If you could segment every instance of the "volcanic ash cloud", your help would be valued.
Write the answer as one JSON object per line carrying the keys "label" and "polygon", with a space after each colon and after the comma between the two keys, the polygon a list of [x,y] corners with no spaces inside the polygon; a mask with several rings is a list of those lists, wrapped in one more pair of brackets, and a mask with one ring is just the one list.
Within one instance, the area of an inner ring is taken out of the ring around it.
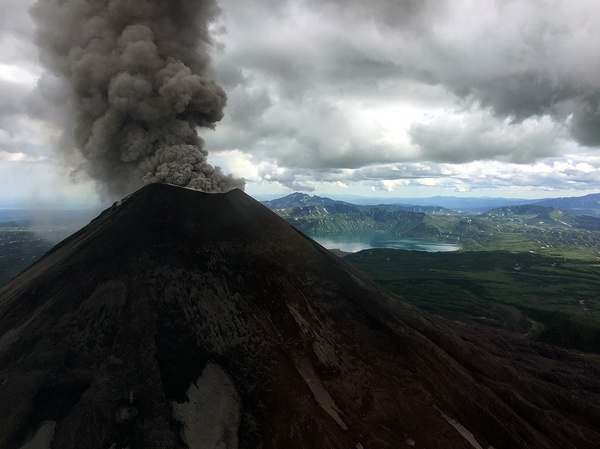
{"label": "volcanic ash cloud", "polygon": [[42,61],[56,76],[66,81],[68,88],[67,104],[58,94],[56,108],[69,114],[75,122],[74,145],[83,157],[82,168],[114,195],[124,195],[146,183],[165,182],[206,191],[219,192],[244,187],[244,181],[222,173],[220,169],[207,163],[207,153],[196,127],[213,128],[223,115],[227,95],[217,84],[207,78],[211,40],[207,27],[219,12],[215,2],[210,0],[38,0],[30,11],[37,25],[37,40]]}

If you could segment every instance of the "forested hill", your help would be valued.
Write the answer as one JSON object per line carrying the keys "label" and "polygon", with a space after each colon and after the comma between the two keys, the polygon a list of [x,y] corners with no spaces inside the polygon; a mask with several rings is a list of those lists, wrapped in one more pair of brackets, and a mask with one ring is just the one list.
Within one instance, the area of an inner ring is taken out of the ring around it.
{"label": "forested hill", "polygon": [[376,207],[341,211],[341,207],[337,206],[327,208],[312,206],[304,208],[296,208],[286,211],[278,211],[282,217],[299,229],[305,232],[329,232],[374,230],[413,237],[427,237],[438,238],[442,233],[433,216],[427,214],[401,211],[391,211]]}
{"label": "forested hill", "polygon": [[435,214],[458,215],[460,212],[440,206],[430,205],[394,204],[361,205],[353,204],[348,202],[335,200],[326,197],[312,196],[301,193],[294,193],[281,198],[262,202],[266,206],[272,210],[281,211],[281,210],[298,209],[304,210],[305,215],[319,207],[327,209],[328,212],[350,212],[367,211],[373,208],[382,209],[392,211],[421,212]]}
{"label": "forested hill", "polygon": [[506,250],[527,251],[555,255],[574,255],[597,258],[600,253],[600,218],[575,214],[555,208],[538,205],[522,205],[497,208],[482,214],[464,215],[436,214],[389,209],[381,206],[361,206],[305,195],[302,207],[293,202],[278,203],[289,207],[276,208],[277,203],[269,202],[270,207],[301,231],[310,233],[325,232],[366,231],[386,232],[406,237],[434,239],[459,244],[465,250]]}
{"label": "forested hill", "polygon": [[378,207],[390,210],[401,210],[413,212],[424,212],[436,214],[440,213],[453,215],[469,213],[473,214],[486,212],[493,209],[527,205],[536,205],[555,208],[582,215],[588,215],[600,217],[600,193],[586,195],[579,197],[554,198],[535,200],[528,199],[494,198],[483,197],[479,198],[459,197],[402,198],[384,200],[380,198],[358,198],[354,201],[340,201],[325,197],[313,196],[302,193],[293,193],[282,198],[262,202],[271,209],[281,209],[311,206],[323,206],[328,207],[334,204],[343,204],[360,208]]}

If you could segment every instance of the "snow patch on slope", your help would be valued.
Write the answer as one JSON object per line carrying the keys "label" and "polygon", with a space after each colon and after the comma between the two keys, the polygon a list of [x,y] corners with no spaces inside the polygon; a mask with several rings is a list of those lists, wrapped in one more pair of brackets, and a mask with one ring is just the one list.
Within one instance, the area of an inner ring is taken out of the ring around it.
{"label": "snow patch on slope", "polygon": [[299,357],[295,361],[296,369],[303,379],[311,391],[318,405],[333,418],[336,423],[344,430],[349,429],[339,414],[340,412],[333,399],[325,387],[320,380],[309,360]]}
{"label": "snow patch on slope", "polygon": [[[438,410],[441,416],[453,427],[464,437],[467,442],[471,444],[475,449],[483,449],[483,447],[479,444],[474,436],[470,431],[457,421],[449,417],[447,414],[440,410]],[[489,446],[488,449],[494,449],[493,447]]]}
{"label": "snow patch on slope", "polygon": [[174,418],[183,425],[181,436],[189,449],[238,449],[238,430],[240,423],[240,399],[237,391],[228,375],[218,364],[209,362],[195,384],[191,384],[187,392],[188,402],[180,404],[172,400],[171,404]]}
{"label": "snow patch on slope", "polygon": [[56,422],[52,421],[45,421],[40,427],[35,434],[32,440],[19,449],[50,449],[52,441],[53,440],[56,426]]}

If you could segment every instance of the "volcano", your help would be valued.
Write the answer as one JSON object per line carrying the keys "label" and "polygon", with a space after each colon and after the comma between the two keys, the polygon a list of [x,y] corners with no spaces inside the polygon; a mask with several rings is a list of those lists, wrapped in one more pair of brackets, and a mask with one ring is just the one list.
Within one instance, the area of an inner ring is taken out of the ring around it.
{"label": "volcano", "polygon": [[424,313],[380,287],[239,190],[221,194],[207,194],[168,185],[150,184],[114,205],[0,289],[0,447],[4,449],[279,448],[597,448],[600,441],[600,367],[594,362],[557,348],[449,322]]}

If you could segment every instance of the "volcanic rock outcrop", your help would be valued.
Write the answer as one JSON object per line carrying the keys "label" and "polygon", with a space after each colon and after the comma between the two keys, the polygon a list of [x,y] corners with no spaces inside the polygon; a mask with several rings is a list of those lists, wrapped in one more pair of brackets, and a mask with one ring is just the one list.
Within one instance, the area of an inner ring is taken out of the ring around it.
{"label": "volcanic rock outcrop", "polygon": [[378,286],[239,190],[223,194],[207,194],[167,185],[148,185],[105,211],[89,225],[61,243],[0,290],[0,449],[284,448],[597,448],[600,441],[600,370],[598,365],[562,350],[443,321],[418,310]]}

